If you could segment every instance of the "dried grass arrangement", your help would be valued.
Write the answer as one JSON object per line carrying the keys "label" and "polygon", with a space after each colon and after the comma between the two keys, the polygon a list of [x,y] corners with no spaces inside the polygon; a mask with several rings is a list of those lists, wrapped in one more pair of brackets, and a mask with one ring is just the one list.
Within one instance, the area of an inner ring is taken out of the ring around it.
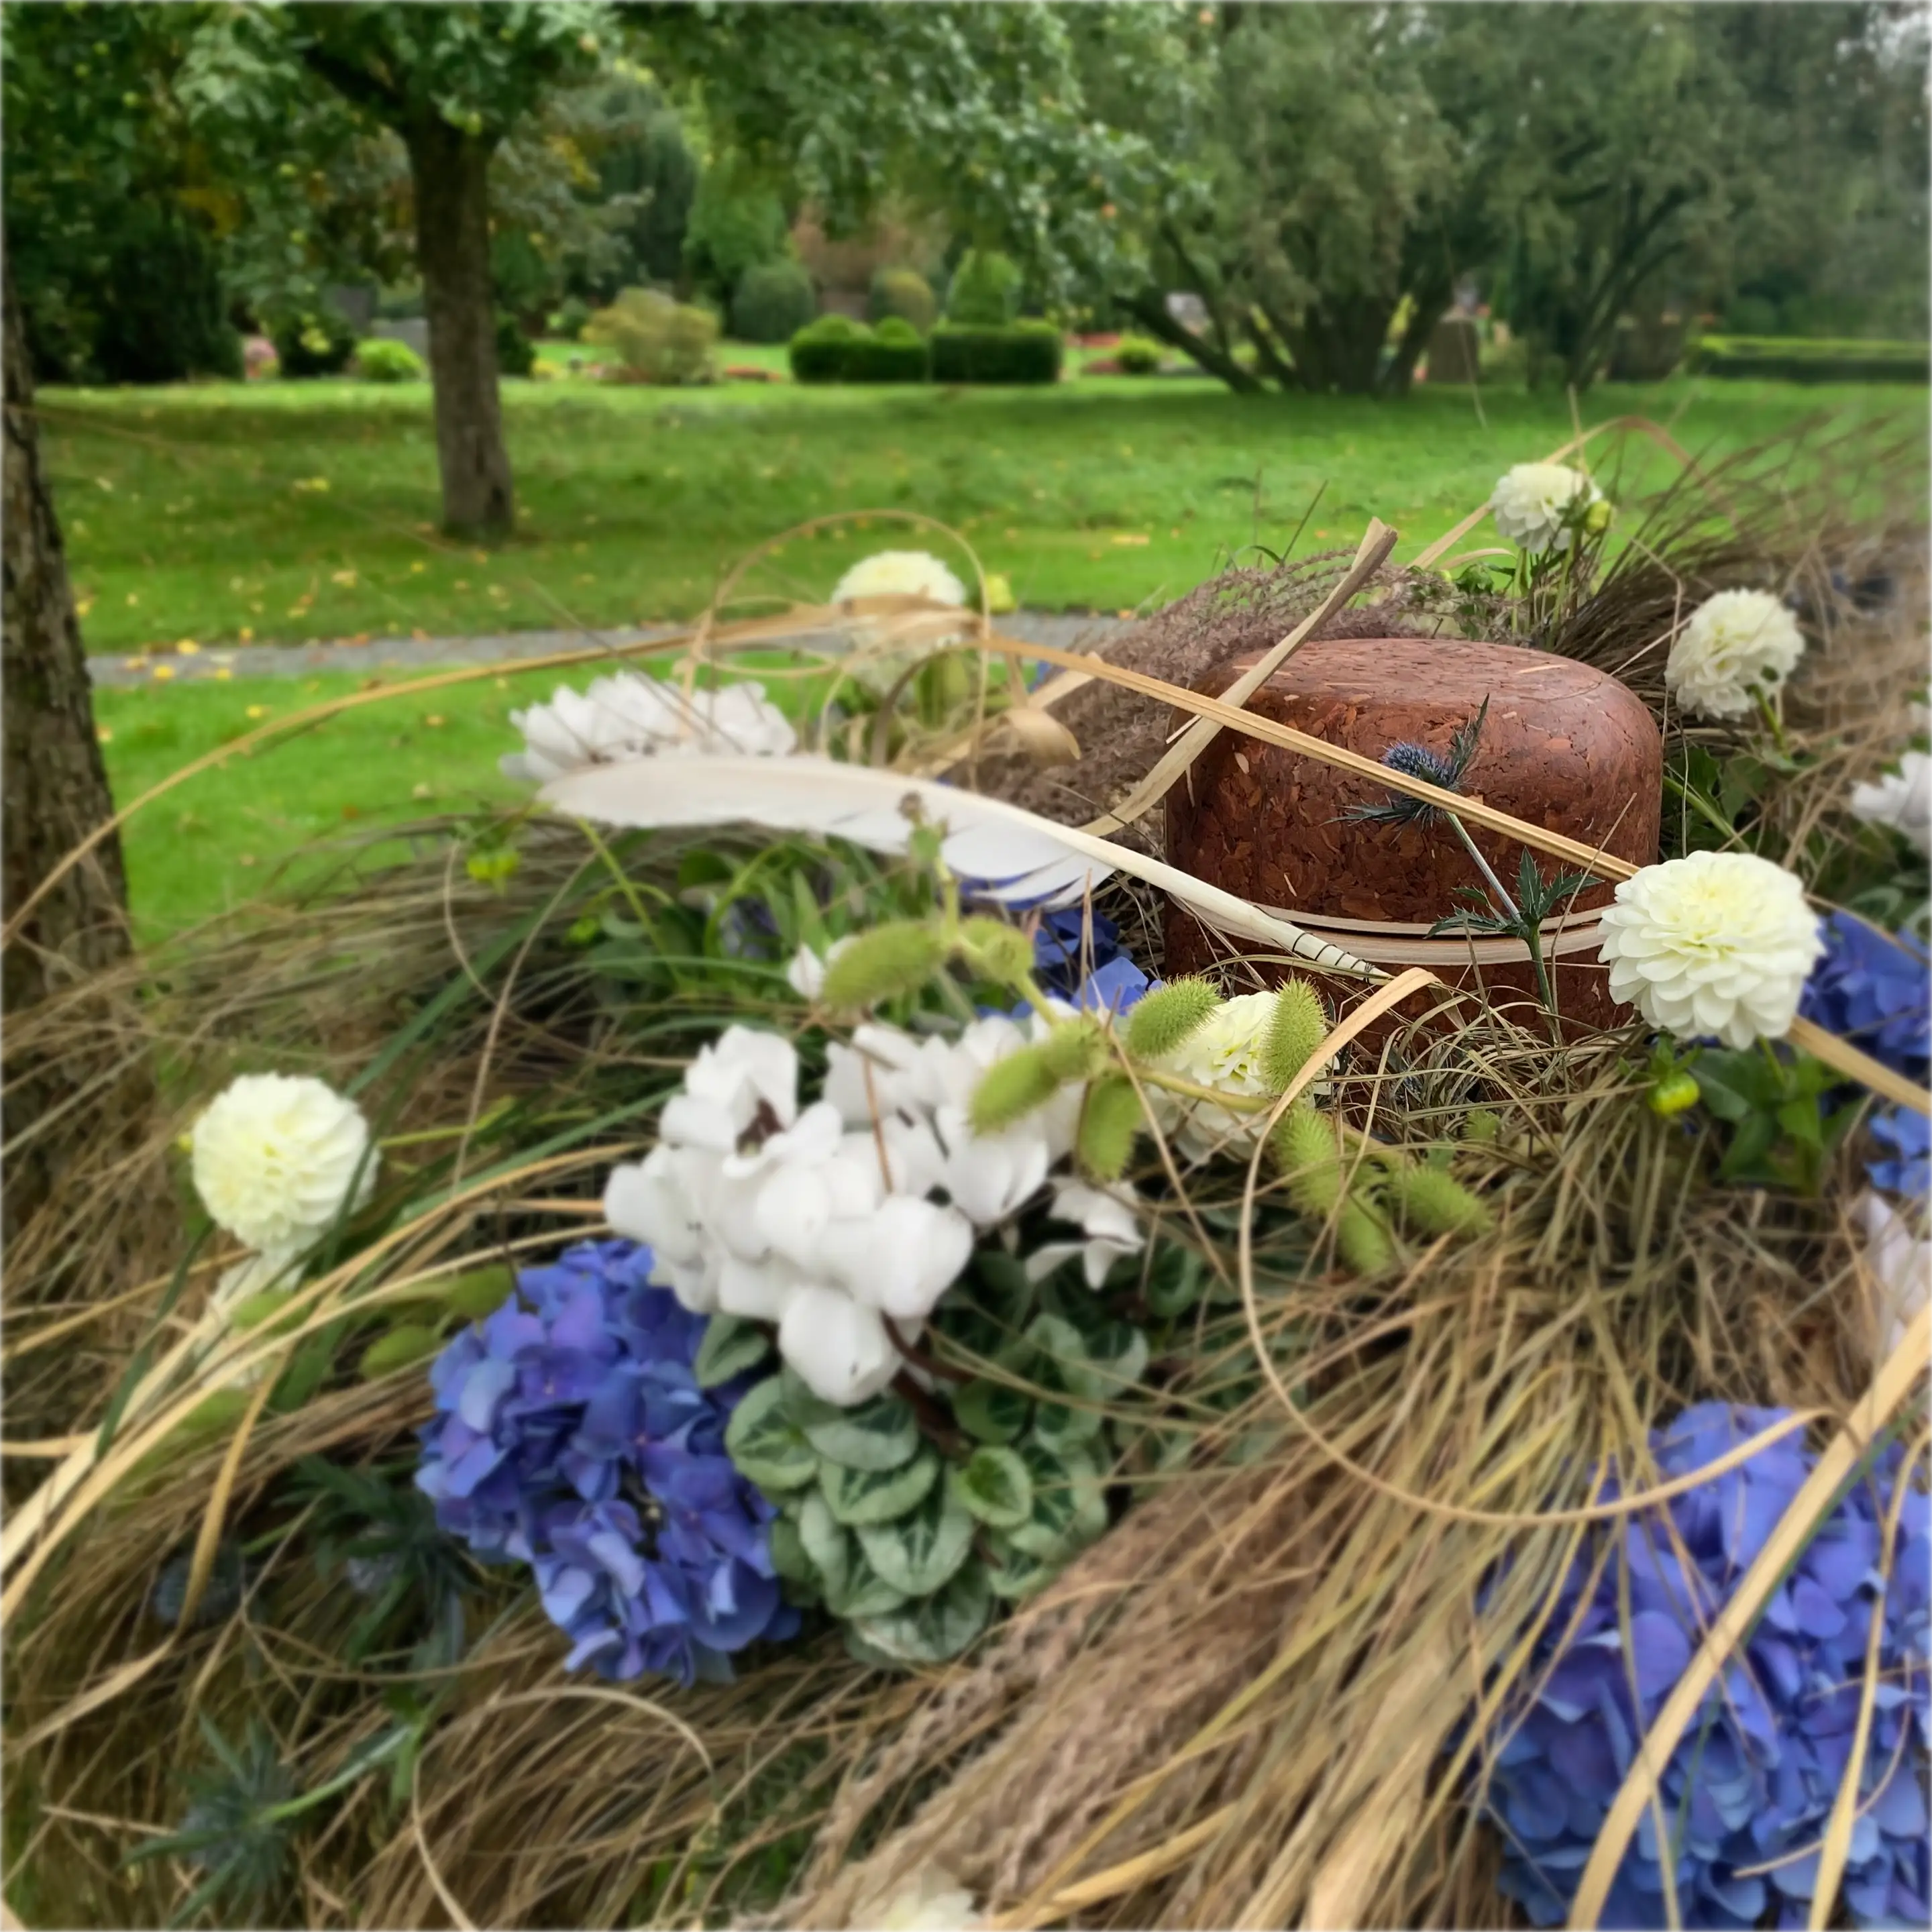
{"label": "dried grass arrangement", "polygon": [[[526,812],[421,824],[412,861],[377,866],[346,844],[334,876],[169,943],[125,972],[7,1020],[43,1050],[153,1071],[161,1096],[144,1140],[119,1132],[112,1071],[70,1102],[99,1132],[7,1259],[5,1573],[7,1898],[25,1924],[1089,1926],[1630,1923],[1633,1845],[1658,1876],[1660,1923],[1898,1923],[1922,1842],[1927,1682],[1924,1202],[1900,1181],[1884,1240],[1866,1210],[1873,1116],[1924,1118],[1924,1078],[1871,1030],[1800,1020],[1754,1097],[1641,1021],[1553,1038],[1536,1011],[1450,995],[1426,973],[1355,976],[1287,1074],[1226,1102],[1266,1125],[1201,1161],[1156,1107],[1120,1150],[1145,1239],[1108,1281],[1155,1340],[1142,1387],[1068,1399],[1117,1449],[1098,1532],[951,1660],[909,1670],[846,1648],[826,1622],[744,1654],[730,1682],[573,1675],[522,1566],[474,1564],[410,1486],[436,1399],[424,1366],[511,1280],[604,1226],[608,1178],[649,1148],[694,1056],[736,1024],[796,1038],[808,1084],[851,1029],[840,987],[904,1019],[944,974],[851,947],[817,985],[787,977],[796,940],[938,928],[951,871],[929,826],[838,840],[671,821],[659,798],[626,830]],[[1848,803],[1899,757],[1927,672],[1921,457],[1820,428],[1628,504],[1599,466],[1619,522],[1544,555],[1454,551],[1472,524],[1399,568],[1378,527],[1357,551],[1220,576],[1097,655],[1037,650],[919,596],[751,612],[736,579],[670,673],[692,705],[733,655],[812,634],[791,712],[855,767],[930,774],[1119,841],[1130,863],[1074,902],[1076,928],[1157,971],[1165,902],[1156,803],[1216,729],[1292,740],[1192,688],[1217,663],[1335,635],[1476,635],[1578,657],[1628,682],[1666,732],[1666,854],[1748,845],[1887,929],[1923,920],[1923,855]],[[234,1075],[267,1068],[322,1078],[364,1111],[381,1150],[373,1188],[248,1322],[217,1286],[235,1256],[195,1209],[177,1138]],[[1810,1800],[1820,1828],[1750,1868],[1672,1769],[1685,1744],[1766,1690],[1792,1588],[1853,1533],[1864,1622]],[[1649,1670],[1628,1564],[1648,1536],[1688,1574],[1700,1498],[1750,1495],[1754,1530],[1666,1672],[1632,1690],[1648,1730],[1594,1773],[1589,1828],[1538,1818],[1524,1757],[1582,1632],[1615,1669]],[[1764,710],[1688,723],[1670,701],[1664,667],[1691,610],[1736,587],[1786,596],[1806,627],[1802,666]],[[1321,1207],[1277,1148],[1309,1119],[1339,1123],[1349,1168]],[[1032,981],[1034,914],[1021,965],[969,918],[952,998]],[[1220,968],[1222,991],[1245,995],[1295,962],[1257,931]],[[1081,1077],[1154,1088],[1123,1013]],[[1388,793],[1487,821],[1480,800],[1367,760]],[[1451,1170],[1466,1216],[1410,1214],[1397,1175]],[[1688,1461],[1669,1426],[1716,1403],[1738,1415]],[[1172,1263],[1197,1286],[1154,1317],[1151,1270]],[[1568,1890],[1544,1897],[1523,1873],[1560,1844]],[[1541,827],[1505,821],[1527,847],[1579,863]],[[1020,656],[1060,674],[1029,694]],[[1347,1231],[1365,1202],[1382,1246]]]}

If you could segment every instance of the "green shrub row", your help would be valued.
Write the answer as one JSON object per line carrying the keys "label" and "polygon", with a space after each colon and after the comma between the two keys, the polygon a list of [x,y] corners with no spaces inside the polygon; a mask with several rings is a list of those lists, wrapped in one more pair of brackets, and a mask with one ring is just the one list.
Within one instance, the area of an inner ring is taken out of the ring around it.
{"label": "green shrub row", "polygon": [[1932,350],[1924,344],[1707,334],[1690,353],[1690,366],[1695,373],[1721,377],[1784,380],[1802,382],[1925,382],[1932,374]]}
{"label": "green shrub row", "polygon": [[1060,375],[1064,346],[1058,328],[1045,320],[1025,320],[1009,326],[970,327],[942,322],[926,339],[902,317],[889,316],[873,329],[842,315],[822,316],[793,336],[788,358],[794,380],[805,383],[938,382],[949,384],[1032,384],[1054,382]]}

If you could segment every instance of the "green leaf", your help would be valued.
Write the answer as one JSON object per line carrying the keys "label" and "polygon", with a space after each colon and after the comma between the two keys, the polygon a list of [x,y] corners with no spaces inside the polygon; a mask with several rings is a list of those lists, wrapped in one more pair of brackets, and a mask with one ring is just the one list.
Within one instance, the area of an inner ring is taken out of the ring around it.
{"label": "green leaf", "polygon": [[893,1614],[856,1620],[856,1637],[887,1658],[902,1664],[938,1663],[960,1654],[984,1629],[990,1614],[992,1595],[984,1565],[974,1562],[960,1570],[944,1590],[914,1602]]}
{"label": "green leaf", "polygon": [[1058,1576],[1064,1564],[1031,1555],[1015,1547],[1007,1537],[996,1534],[988,1540],[992,1556],[985,1568],[991,1593],[1004,1601],[1021,1601],[1036,1594]]}
{"label": "green leaf", "polygon": [[978,1448],[964,1465],[948,1471],[948,1486],[956,1492],[963,1508],[980,1521],[996,1529],[1010,1529],[1028,1520],[1032,1511],[1032,1484],[1024,1460],[1012,1449],[988,1445]]}
{"label": "green leaf", "polygon": [[1026,1426],[1031,1414],[1031,1400],[1022,1393],[1010,1385],[977,1379],[956,1388],[952,1396],[953,1414],[961,1427],[980,1442],[997,1444],[1015,1442]]}
{"label": "green leaf", "polygon": [[1144,1292],[1150,1311],[1160,1319],[1172,1320],[1186,1312],[1198,1302],[1202,1292],[1204,1264],[1195,1250],[1178,1244],[1164,1245],[1149,1274]]}
{"label": "green leaf", "polygon": [[1086,1353],[1109,1394],[1116,1396],[1138,1383],[1145,1370],[1150,1357],[1146,1335],[1138,1328],[1122,1321],[1109,1321],[1085,1339]]}
{"label": "green leaf", "polygon": [[902,1609],[910,1600],[878,1574],[863,1555],[854,1548],[835,1588],[828,1586],[824,1592],[826,1606],[834,1616],[848,1620],[884,1616]]}
{"label": "green leaf", "polygon": [[737,1405],[726,1430],[725,1444],[734,1462],[741,1472],[762,1489],[783,1490],[798,1488],[812,1481],[818,1472],[818,1459],[809,1442],[785,1412],[781,1378],[774,1376],[754,1386]]}
{"label": "green leaf", "polygon": [[850,1534],[833,1520],[820,1492],[815,1488],[807,1495],[800,1509],[796,1525],[800,1549],[812,1572],[814,1580],[829,1602],[843,1596],[848,1588],[856,1552]]}
{"label": "green leaf", "polygon": [[904,1514],[921,1502],[938,1480],[940,1466],[938,1457],[929,1448],[921,1451],[912,1462],[897,1469],[883,1472],[860,1471],[835,1464],[825,1464],[820,1472],[820,1487],[833,1516],[842,1523],[854,1528],[890,1522]]}
{"label": "green leaf", "polygon": [[774,1570],[780,1578],[794,1583],[818,1586],[819,1581],[819,1570],[805,1549],[799,1524],[782,1515],[770,1523],[768,1532],[768,1545]]}
{"label": "green leaf", "polygon": [[876,1472],[900,1468],[916,1455],[920,1441],[916,1416],[908,1404],[898,1396],[881,1396],[852,1409],[832,1408],[832,1414],[804,1423],[804,1433],[814,1450],[828,1461],[855,1470]]}
{"label": "green leaf", "polygon": [[910,1597],[924,1597],[943,1587],[964,1562],[970,1550],[974,1519],[950,1483],[937,1483],[916,1508],[889,1523],[860,1527],[856,1534],[871,1568],[888,1585]]}
{"label": "green leaf", "polygon": [[766,1358],[770,1347],[769,1332],[754,1324],[725,1314],[715,1313],[710,1317],[693,1364],[693,1373],[700,1388],[714,1388],[755,1366]]}
{"label": "green leaf", "polygon": [[1039,1442],[1028,1442],[1019,1450],[1034,1486],[1033,1507],[1028,1521],[1005,1533],[1016,1548],[1043,1560],[1061,1562],[1103,1533],[1107,1526],[1106,1508],[1097,1468],[1090,1458],[1077,1451],[1060,1455]]}
{"label": "green leaf", "polygon": [[1035,1316],[1024,1331],[1026,1341],[1045,1359],[1042,1378],[1046,1386],[1090,1398],[1097,1398],[1105,1393],[1108,1379],[1096,1371],[1089,1358],[1086,1343],[1078,1330],[1064,1317],[1044,1312]]}

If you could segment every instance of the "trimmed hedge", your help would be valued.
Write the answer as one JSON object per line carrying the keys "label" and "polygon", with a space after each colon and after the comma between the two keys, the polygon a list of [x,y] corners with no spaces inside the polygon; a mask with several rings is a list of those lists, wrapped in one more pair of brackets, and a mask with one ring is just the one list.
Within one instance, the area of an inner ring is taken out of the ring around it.
{"label": "trimmed hedge", "polygon": [[934,331],[931,340],[932,373],[934,380],[946,384],[1042,384],[1058,380],[1064,351],[1060,332],[1054,324],[1040,320],[1027,320],[1007,327],[982,328],[942,322]]}
{"label": "trimmed hedge", "polygon": [[802,264],[787,260],[756,264],[743,272],[733,296],[730,310],[733,335],[740,340],[760,344],[784,343],[813,319],[817,302],[811,278]]}
{"label": "trimmed hedge", "polygon": [[1143,376],[1159,374],[1164,356],[1161,344],[1147,337],[1130,334],[1122,337],[1117,347],[1114,358],[1122,374],[1132,376]]}
{"label": "trimmed hedge", "polygon": [[376,338],[363,340],[357,346],[350,366],[354,374],[364,381],[380,383],[393,383],[422,379],[428,374],[424,362],[407,344],[399,340]]}
{"label": "trimmed hedge", "polygon": [[970,250],[958,264],[949,289],[945,308],[946,320],[965,327],[996,328],[1012,323],[1019,306],[1023,278],[1015,262],[998,251]]}
{"label": "trimmed hedge", "polygon": [[938,300],[930,284],[917,271],[908,268],[880,268],[872,278],[868,302],[869,316],[875,325],[892,317],[902,318],[921,334],[930,332],[938,316]]}
{"label": "trimmed hedge", "polygon": [[507,310],[500,309],[496,313],[494,326],[496,355],[500,375],[515,377],[529,377],[532,374],[536,362],[536,348],[514,315]]}
{"label": "trimmed hedge", "polygon": [[821,316],[794,335],[790,345],[789,359],[794,379],[801,382],[918,382],[927,380],[932,370],[929,346],[915,328],[902,318],[888,317],[874,331],[845,316],[833,314]]}
{"label": "trimmed hedge", "polygon": [[1694,372],[1720,377],[1786,380],[1802,382],[1926,382],[1932,375],[1932,349],[1925,344],[1900,342],[1706,335],[1692,352],[1690,365]]}
{"label": "trimmed hedge", "polygon": [[316,312],[284,318],[272,335],[282,377],[298,380],[339,374],[346,368],[357,347],[355,331],[333,307],[325,304]]}

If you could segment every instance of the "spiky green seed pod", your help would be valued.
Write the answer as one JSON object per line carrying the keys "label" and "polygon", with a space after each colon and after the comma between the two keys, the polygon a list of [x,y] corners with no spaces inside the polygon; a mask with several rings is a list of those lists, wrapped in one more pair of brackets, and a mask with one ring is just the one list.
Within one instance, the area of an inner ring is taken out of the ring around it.
{"label": "spiky green seed pod", "polygon": [[364,1350],[358,1363],[358,1372],[364,1378],[370,1381],[437,1353],[442,1344],[436,1331],[422,1324],[404,1323],[390,1330]]}
{"label": "spiky green seed pod", "polygon": [[994,1063],[982,1078],[974,1094],[970,1109],[970,1123],[976,1133],[1000,1132],[1052,1099],[1061,1084],[1048,1066],[1041,1046],[1026,1046]]}
{"label": "spiky green seed pod", "polygon": [[1092,1085],[1087,1094],[1078,1132],[1076,1150],[1081,1166],[1094,1178],[1108,1182],[1118,1180],[1126,1166],[1144,1118],[1141,1098],[1131,1082],[1122,1075],[1106,1075]]}
{"label": "spiky green seed pod", "polygon": [[1352,1198],[1343,1204],[1336,1222],[1336,1244],[1340,1257],[1352,1272],[1365,1277],[1378,1275],[1390,1265],[1395,1257],[1390,1238],[1376,1217],[1360,1202]]}
{"label": "spiky green seed pod", "polygon": [[858,936],[826,966],[821,1001],[828,1008],[844,1011],[868,1007],[882,1000],[919,990],[943,968],[946,950],[946,940],[936,926],[920,921],[893,921]]}
{"label": "spiky green seed pod", "polygon": [[1285,1178],[1291,1202],[1299,1213],[1306,1216],[1325,1218],[1334,1211],[1341,1198],[1342,1180],[1338,1144],[1334,1125],[1306,1101],[1293,1105],[1275,1130],[1271,1146]]}
{"label": "spiky green seed pod", "polygon": [[1099,1022],[1088,1016],[1054,1024],[1040,1047],[1046,1064],[1058,1082],[1090,1079],[1106,1069],[1110,1057],[1106,1036]]}
{"label": "spiky green seed pod", "polygon": [[1400,1171],[1391,1177],[1391,1194],[1408,1226],[1422,1233],[1472,1234],[1486,1228],[1492,1219],[1488,1206],[1444,1170],[1430,1166]]}
{"label": "spiky green seed pod", "polygon": [[1145,994],[1132,1008],[1127,1021],[1125,1039],[1129,1052],[1138,1060],[1155,1061],[1177,1049],[1222,1003],[1220,993],[1207,980],[1183,977]]}
{"label": "spiky green seed pod", "polygon": [[1308,1063],[1328,1030],[1327,1016],[1319,997],[1305,981],[1291,978],[1280,990],[1263,1047],[1262,1072],[1268,1090],[1278,1093],[1285,1089]]}
{"label": "spiky green seed pod", "polygon": [[1472,1109],[1466,1118],[1462,1129],[1462,1138],[1467,1142],[1475,1144],[1492,1145],[1499,1138],[1501,1126],[1500,1118],[1493,1111],[1486,1108]]}
{"label": "spiky green seed pod", "polygon": [[1033,970],[1034,959],[1033,942],[1019,929],[991,916],[974,916],[963,920],[960,931],[960,946],[969,962],[980,975],[1005,987],[1018,987],[1025,982]]}

